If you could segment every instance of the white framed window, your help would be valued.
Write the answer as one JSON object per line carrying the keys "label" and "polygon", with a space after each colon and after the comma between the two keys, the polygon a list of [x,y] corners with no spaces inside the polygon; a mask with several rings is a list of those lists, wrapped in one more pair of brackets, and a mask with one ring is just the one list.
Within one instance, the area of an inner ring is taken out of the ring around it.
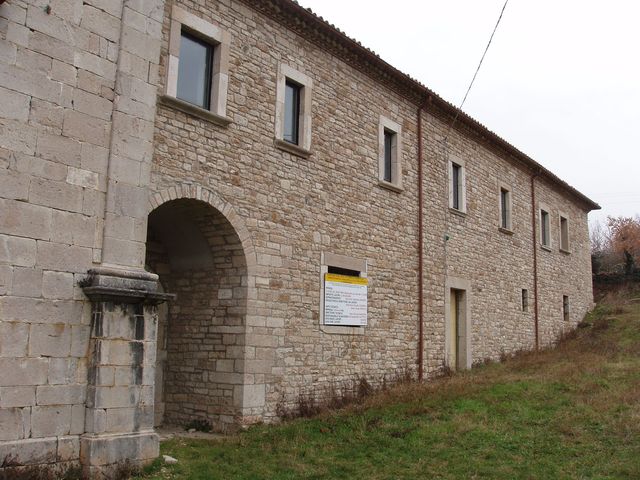
{"label": "white framed window", "polygon": [[499,228],[506,231],[510,232],[513,230],[512,225],[512,196],[511,189],[505,185],[501,185],[499,189]]}
{"label": "white framed window", "polygon": [[310,77],[284,64],[280,64],[277,73],[276,107],[275,126],[275,145],[279,148],[306,159],[311,153],[311,119],[313,82]]}
{"label": "white framed window", "polygon": [[[358,258],[326,252],[321,253],[320,278],[320,313],[319,317],[320,329],[322,332],[330,334],[341,334],[364,335],[367,327],[372,325],[371,321],[366,321],[363,326],[342,325],[332,324],[327,320],[325,311],[326,303],[326,288],[328,275],[331,282],[331,276],[343,276],[347,282],[350,276],[356,282],[368,284],[367,275],[367,263],[366,259]],[[351,293],[349,302],[352,303],[355,296]],[[334,313],[336,312],[335,304],[331,306]],[[368,315],[365,308],[364,314]]]}
{"label": "white framed window", "polygon": [[550,216],[549,211],[547,207],[541,205],[539,210],[540,232],[540,240],[541,246],[547,249],[551,248],[550,233]]}
{"label": "white framed window", "polygon": [[177,6],[172,6],[165,100],[184,111],[200,116],[219,124],[226,125],[231,121],[226,117],[230,34],[216,25],[206,21]]}
{"label": "white framed window", "polygon": [[559,249],[564,253],[570,253],[569,223],[567,214],[559,213],[559,236],[560,234],[559,243]]}
{"label": "white framed window", "polygon": [[398,192],[402,190],[402,129],[400,125],[388,118],[381,115],[378,127],[378,172],[379,185],[385,188]]}
{"label": "white framed window", "polygon": [[449,179],[449,207],[458,212],[466,213],[466,175],[465,162],[461,159],[455,158],[448,161]]}

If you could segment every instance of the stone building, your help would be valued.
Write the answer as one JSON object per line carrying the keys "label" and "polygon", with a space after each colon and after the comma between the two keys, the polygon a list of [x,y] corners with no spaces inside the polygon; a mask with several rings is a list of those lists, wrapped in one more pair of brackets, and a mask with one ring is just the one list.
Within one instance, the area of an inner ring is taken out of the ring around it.
{"label": "stone building", "polygon": [[6,0],[0,4],[0,457],[7,465],[82,466],[87,475],[111,472],[122,461],[143,462],[158,455],[156,425],[204,421],[223,431],[240,425],[273,420],[305,396],[319,398],[362,377],[373,384],[407,374],[422,379],[516,351],[547,346],[578,323],[593,303],[586,213],[599,206],[464,113],[436,95],[318,17],[289,0]]}

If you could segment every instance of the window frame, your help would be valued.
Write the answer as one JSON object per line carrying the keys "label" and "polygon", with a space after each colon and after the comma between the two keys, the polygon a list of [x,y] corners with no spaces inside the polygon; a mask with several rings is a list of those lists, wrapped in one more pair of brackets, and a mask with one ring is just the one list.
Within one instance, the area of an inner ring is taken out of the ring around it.
{"label": "window frame", "polygon": [[[498,190],[498,228],[505,233],[513,233],[512,212],[512,189],[505,184],[500,184]],[[506,193],[505,198],[505,202],[503,202],[503,192]]]}
{"label": "window frame", "polygon": [[540,245],[543,249],[547,250],[551,250],[551,231],[550,210],[545,205],[541,204],[538,209],[539,213],[539,223]]}
{"label": "window frame", "polygon": [[[569,220],[568,215],[564,214],[563,212],[559,212],[558,218],[559,238],[559,250],[564,253],[570,253],[570,248],[571,244],[570,241],[569,224]],[[563,222],[566,227],[566,230],[563,226]]]}
{"label": "window frame", "polygon": [[[379,186],[399,193],[403,190],[402,169],[402,128],[400,124],[383,115],[380,114],[378,126],[378,180]],[[390,166],[390,178],[386,179],[387,152],[389,154]],[[390,136],[391,144],[388,152],[386,139]]]}
{"label": "window frame", "polygon": [[[299,71],[285,64],[279,64],[278,69],[276,83],[276,103],[275,126],[275,135],[274,144],[278,148],[303,158],[308,158],[311,154],[311,138],[313,81],[310,77]],[[285,127],[286,105],[286,89],[287,81],[299,86],[298,139],[297,145],[284,139]]]}
{"label": "window frame", "polygon": [[[467,214],[466,183],[466,168],[465,161],[459,158],[454,158],[448,160],[448,173],[449,179],[448,183],[449,193],[449,207],[451,211],[458,213]],[[454,187],[454,175],[455,167],[458,167],[458,181]]]}
{"label": "window frame", "polygon": [[[166,82],[164,101],[181,110],[223,126],[228,125],[231,120],[226,117],[229,73],[229,51],[231,36],[227,31],[214,24],[204,20],[175,5],[172,8],[169,41],[169,50],[166,74]],[[209,85],[209,108],[205,108],[181,99],[177,96],[180,50],[183,32],[211,46],[212,52]]]}
{"label": "window frame", "polygon": [[570,320],[570,315],[571,311],[570,304],[570,299],[568,295],[563,295],[562,298],[562,305],[563,321],[565,322],[569,322]]}

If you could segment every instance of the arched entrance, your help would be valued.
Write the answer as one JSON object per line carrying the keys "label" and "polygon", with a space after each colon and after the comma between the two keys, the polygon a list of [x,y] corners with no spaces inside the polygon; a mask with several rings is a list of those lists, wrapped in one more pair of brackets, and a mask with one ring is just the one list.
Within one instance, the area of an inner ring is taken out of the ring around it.
{"label": "arched entrance", "polygon": [[248,284],[247,261],[240,237],[228,219],[218,210],[209,204],[196,199],[180,198],[163,203],[149,214],[148,225],[146,263],[149,269],[158,274],[163,290],[178,295],[164,314],[159,315],[155,409],[156,424],[187,426],[195,422],[208,423],[216,430],[226,430],[241,413],[243,389],[243,359],[247,304],[247,288]]}

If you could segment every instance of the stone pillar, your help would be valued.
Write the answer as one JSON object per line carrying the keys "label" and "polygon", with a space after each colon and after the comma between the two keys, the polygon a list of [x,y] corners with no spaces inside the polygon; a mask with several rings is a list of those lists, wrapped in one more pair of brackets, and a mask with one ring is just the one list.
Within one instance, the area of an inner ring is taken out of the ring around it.
{"label": "stone pillar", "polygon": [[143,270],[145,258],[145,245],[147,230],[148,201],[151,166],[153,151],[153,140],[157,93],[159,81],[159,67],[164,9],[164,0],[124,0],[115,85],[115,98],[113,104],[111,140],[108,164],[104,230],[101,263],[105,265],[126,270]]}
{"label": "stone pillar", "polygon": [[157,276],[147,273],[130,274],[126,276],[120,271],[108,271],[104,269],[92,272],[84,288],[85,294],[92,300],[92,311],[87,390],[85,432],[80,441],[80,458],[85,475],[89,478],[115,478],[123,468],[140,466],[158,456],[159,446],[157,434],[153,431],[154,419],[154,387],[157,321],[157,304],[174,296],[157,292]]}

